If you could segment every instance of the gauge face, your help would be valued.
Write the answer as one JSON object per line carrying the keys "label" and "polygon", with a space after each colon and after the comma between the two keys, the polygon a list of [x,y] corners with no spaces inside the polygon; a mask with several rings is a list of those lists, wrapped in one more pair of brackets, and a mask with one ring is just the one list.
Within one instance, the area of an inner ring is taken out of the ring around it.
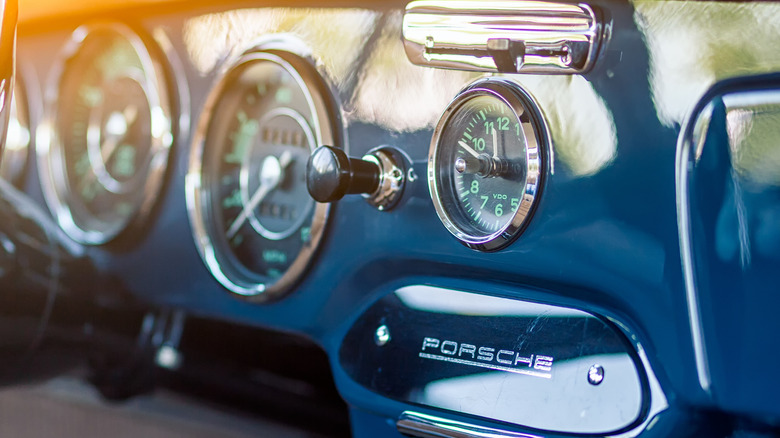
{"label": "gauge face", "polygon": [[31,139],[27,101],[25,90],[19,77],[17,77],[15,81],[11,104],[11,110],[5,147],[2,153],[2,158],[0,161],[0,178],[15,185],[20,185],[26,167]]}
{"label": "gauge face", "polygon": [[495,80],[487,80],[473,85],[457,97],[445,112],[435,132],[429,158],[429,184],[437,213],[447,229],[467,246],[487,251],[500,249],[511,242],[521,232],[530,216],[539,189],[543,151],[544,132],[530,98],[515,85]]}
{"label": "gauge face", "polygon": [[197,204],[190,209],[199,249],[210,271],[228,289],[241,295],[267,299],[287,291],[300,277],[321,237],[328,210],[327,204],[316,204],[307,192],[305,177],[307,161],[312,151],[320,144],[333,144],[334,123],[320,90],[326,89],[316,72],[305,60],[289,53],[254,52],[243,56],[225,75],[212,93],[201,121],[199,138],[193,148],[187,191]]}
{"label": "gauge face", "polygon": [[133,221],[146,213],[157,195],[172,141],[170,107],[165,77],[159,63],[154,60],[142,39],[124,26],[113,25],[78,29],[74,34],[74,41],[59,77],[47,96],[53,114],[51,144],[45,145],[42,153],[46,166],[42,174],[46,181],[47,199],[63,229],[74,239],[89,244],[104,243],[115,237]]}

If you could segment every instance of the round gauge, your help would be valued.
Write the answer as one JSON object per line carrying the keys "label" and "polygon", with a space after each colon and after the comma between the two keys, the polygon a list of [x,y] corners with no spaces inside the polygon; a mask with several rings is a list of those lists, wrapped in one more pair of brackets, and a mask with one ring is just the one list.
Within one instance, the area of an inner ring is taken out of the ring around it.
{"label": "round gauge", "polygon": [[15,81],[11,104],[11,110],[6,139],[5,148],[2,153],[2,158],[0,161],[0,178],[10,183],[18,186],[21,182],[28,158],[29,147],[31,139],[31,135],[26,95],[24,87],[18,76]]}
{"label": "round gauge", "polygon": [[540,114],[529,95],[513,83],[489,78],[473,84],[457,96],[445,111],[434,132],[428,163],[429,187],[436,211],[446,228],[464,244],[474,249],[489,251],[501,249],[513,241],[524,229],[530,217],[540,190],[547,138]]}
{"label": "round gauge", "polygon": [[291,53],[280,51],[253,51],[245,54],[229,67],[209,97],[192,151],[187,186],[191,217],[199,250],[207,266],[218,281],[234,293],[259,299],[273,298],[287,291],[300,277],[310,261],[323,233],[329,204],[316,204],[308,193],[305,180],[307,161],[312,151],[321,144],[336,144],[337,128],[324,82],[309,62]]}
{"label": "round gauge", "polygon": [[150,54],[157,52],[138,35],[125,26],[115,24],[78,28],[66,50],[65,61],[47,92],[47,108],[51,119],[43,125],[44,134],[37,137],[44,191],[48,203],[63,230],[74,239],[86,244],[102,244],[114,238],[136,220],[143,218],[148,212],[159,191],[173,138],[172,134],[171,103],[164,69],[158,59]]}

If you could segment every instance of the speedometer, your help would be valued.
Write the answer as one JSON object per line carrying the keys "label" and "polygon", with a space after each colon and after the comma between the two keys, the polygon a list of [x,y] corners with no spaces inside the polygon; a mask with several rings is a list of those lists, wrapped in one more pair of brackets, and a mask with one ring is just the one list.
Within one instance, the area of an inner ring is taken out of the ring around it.
{"label": "speedometer", "polygon": [[171,102],[165,72],[151,45],[124,25],[112,24],[78,28],[74,33],[71,43],[66,49],[64,63],[47,91],[47,110],[50,118],[43,124],[38,146],[44,192],[47,201],[63,230],[75,240],[88,244],[102,244],[114,238],[135,220],[145,217],[157,196],[173,139],[172,133]]}
{"label": "speedometer", "polygon": [[464,244],[474,249],[489,251],[501,249],[510,243],[523,231],[533,211],[541,186],[546,155],[547,139],[540,113],[527,93],[514,83],[496,79],[486,79],[473,84],[457,96],[444,113],[435,131],[429,156],[429,186],[436,211],[445,227]]}
{"label": "speedometer", "polygon": [[329,207],[315,202],[309,195],[306,186],[306,165],[311,152],[320,144],[336,144],[337,129],[326,85],[309,61],[288,51],[249,51],[229,67],[209,97],[199,125],[198,134],[193,146],[187,182],[188,202],[197,244],[202,257],[214,277],[229,290],[240,295],[266,299],[285,293],[301,276],[322,237]]}

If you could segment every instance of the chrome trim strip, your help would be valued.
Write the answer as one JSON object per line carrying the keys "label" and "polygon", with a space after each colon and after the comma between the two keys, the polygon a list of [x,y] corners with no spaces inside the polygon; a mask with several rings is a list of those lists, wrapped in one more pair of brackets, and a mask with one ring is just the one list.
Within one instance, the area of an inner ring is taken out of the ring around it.
{"label": "chrome trim strip", "polygon": [[657,420],[658,415],[669,408],[669,402],[655,374],[645,351],[641,344],[634,341],[638,356],[644,368],[647,377],[650,403],[648,410],[645,416],[645,420],[630,431],[614,435],[613,438],[635,438],[651,427]]}
{"label": "chrome trim strip", "polygon": [[678,143],[675,166],[677,216],[681,261],[685,283],[686,299],[697,373],[700,387],[707,393],[711,394],[711,380],[700,310],[691,243],[690,216],[688,194],[688,167],[691,163],[692,138],[696,121],[701,113],[702,106],[690,116],[684,124]]}
{"label": "chrome trim strip", "polygon": [[397,430],[402,434],[409,436],[423,438],[542,438],[536,435],[525,434],[478,426],[419,413],[406,411],[400,417],[396,424]]}
{"label": "chrome trim strip", "polygon": [[602,25],[593,9],[585,4],[573,4],[536,1],[445,0],[421,0],[408,3],[403,20],[403,36],[406,53],[411,62],[417,65],[473,71],[515,73],[578,74],[590,70],[594,65],[602,40]]}

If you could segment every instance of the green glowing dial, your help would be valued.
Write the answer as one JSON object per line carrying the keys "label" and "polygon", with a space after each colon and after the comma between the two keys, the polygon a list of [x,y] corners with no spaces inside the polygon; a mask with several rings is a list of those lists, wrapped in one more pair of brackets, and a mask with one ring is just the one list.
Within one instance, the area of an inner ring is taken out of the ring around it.
{"label": "green glowing dial", "polygon": [[290,267],[297,255],[308,242],[308,234],[301,231],[310,229],[315,206],[305,187],[305,166],[312,149],[316,146],[316,137],[312,128],[312,112],[308,105],[306,93],[283,64],[269,59],[259,59],[239,66],[231,74],[231,86],[224,89],[211,122],[206,149],[207,177],[211,182],[214,220],[218,229],[212,233],[224,240],[225,250],[241,269],[271,283]]}
{"label": "green glowing dial", "polygon": [[202,257],[217,280],[234,293],[263,300],[286,293],[302,276],[321,238],[329,205],[315,203],[308,193],[305,180],[307,160],[318,144],[334,144],[335,122],[325,93],[327,89],[309,60],[285,51],[250,51],[243,55],[226,72],[210,95],[192,153],[190,172],[192,184],[188,186],[192,199],[200,199],[199,208],[191,209],[191,217]]}
{"label": "green glowing dial", "polygon": [[491,234],[500,230],[505,226],[519,206],[520,192],[518,185],[524,176],[522,170],[524,166],[519,166],[525,159],[525,149],[524,138],[520,134],[520,122],[516,119],[508,106],[496,98],[480,95],[464,105],[463,111],[468,123],[459,133],[458,145],[448,157],[454,170],[452,174],[460,203],[475,229],[485,234]]}
{"label": "green glowing dial", "polygon": [[540,161],[539,135],[541,131],[540,126],[530,109],[530,99],[512,86],[500,81],[487,81],[462,93],[449,107],[439,124],[432,146],[429,177],[431,191],[438,214],[449,231],[470,247],[483,250],[495,250],[509,243],[524,226],[538,189]]}
{"label": "green glowing dial", "polygon": [[44,169],[47,199],[64,230],[76,240],[90,244],[105,243],[127,228],[149,205],[156,195],[172,141],[170,109],[171,105],[166,86],[166,74],[148,51],[143,39],[119,24],[80,29],[74,33],[75,49],[64,65],[62,73],[56,83],[57,88],[56,101],[52,104],[55,117],[53,124],[52,144],[46,156],[48,169]]}

